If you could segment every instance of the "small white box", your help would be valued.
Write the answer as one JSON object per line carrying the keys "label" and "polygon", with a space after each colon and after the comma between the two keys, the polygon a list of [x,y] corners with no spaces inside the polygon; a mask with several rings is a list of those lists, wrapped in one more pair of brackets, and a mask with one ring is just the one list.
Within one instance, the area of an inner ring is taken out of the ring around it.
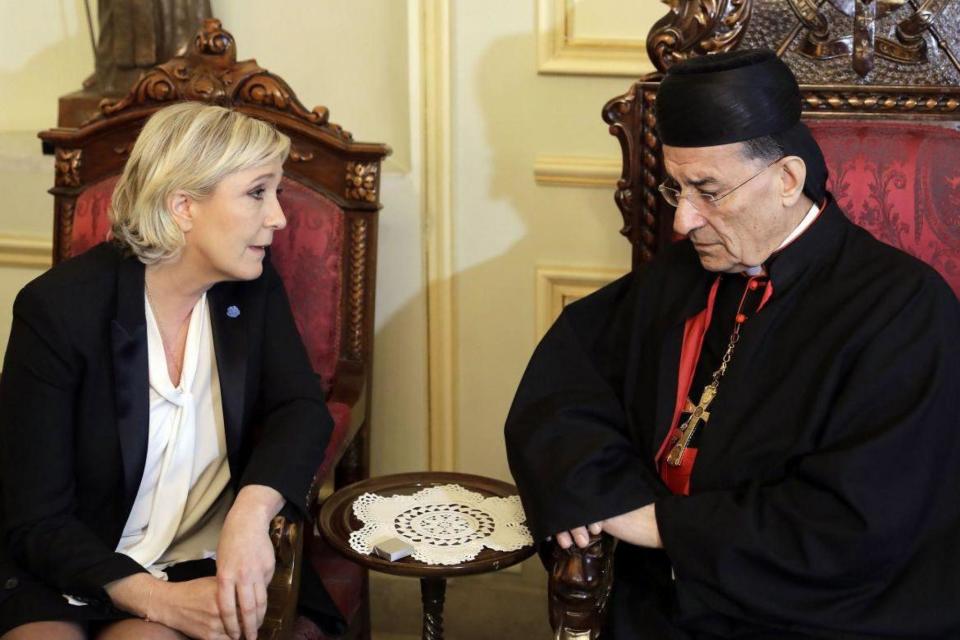
{"label": "small white box", "polygon": [[375,556],[391,561],[395,561],[406,557],[412,554],[414,549],[411,545],[398,538],[390,538],[381,542],[374,546],[372,551]]}

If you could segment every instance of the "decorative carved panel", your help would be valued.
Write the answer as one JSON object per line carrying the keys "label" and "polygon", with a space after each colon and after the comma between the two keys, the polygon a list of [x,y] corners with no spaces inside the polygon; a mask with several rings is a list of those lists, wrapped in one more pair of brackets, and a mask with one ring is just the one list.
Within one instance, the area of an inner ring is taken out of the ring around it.
{"label": "decorative carved panel", "polygon": [[55,156],[55,184],[59,186],[76,187],[80,185],[80,171],[82,155],[82,149],[57,149]]}
{"label": "decorative carved panel", "polygon": [[207,19],[188,52],[155,67],[143,75],[127,96],[117,101],[103,101],[100,106],[101,115],[94,119],[114,115],[132,108],[182,100],[210,102],[236,107],[247,105],[278,110],[310,124],[323,126],[332,135],[346,141],[352,140],[352,135],[341,127],[328,122],[329,113],[326,107],[318,106],[309,111],[299,100],[284,80],[259,66],[254,59],[237,62],[235,42],[232,35],[223,29],[219,20]]}
{"label": "decorative carved panel", "polygon": [[960,35],[960,4],[952,0],[661,0],[670,6],[670,12],[653,27],[648,38],[648,49],[651,59],[660,71],[688,57],[740,48],[768,48],[776,50],[793,69],[802,84],[842,83],[904,85],[939,85],[960,83],[960,61],[956,44]]}
{"label": "decorative carved panel", "polygon": [[348,199],[370,202],[377,202],[377,195],[379,168],[379,163],[348,162],[346,169],[346,189],[345,194]]}
{"label": "decorative carved panel", "polygon": [[347,356],[353,360],[361,360],[363,355],[365,322],[364,311],[364,304],[367,293],[367,285],[366,268],[368,248],[368,227],[367,220],[362,217],[357,217],[352,220],[350,230],[349,259],[349,295],[348,299],[349,309],[347,332],[348,342]]}
{"label": "decorative carved panel", "polygon": [[750,19],[754,0],[700,0],[696,2],[685,2],[681,0],[662,0],[671,5],[671,12],[656,23],[649,33],[647,41],[648,55],[659,70],[664,71],[671,65],[694,56],[726,51],[735,48],[742,38],[746,26]]}
{"label": "decorative carved panel", "polygon": [[603,118],[610,126],[610,133],[619,139],[623,156],[623,168],[614,197],[623,217],[623,226],[619,232],[629,239],[635,248],[635,259],[644,262],[651,259],[659,243],[669,230],[661,229],[664,216],[658,216],[658,209],[663,203],[656,188],[663,179],[662,164],[659,159],[660,142],[656,134],[656,119],[654,111],[655,92],[637,83],[632,86],[628,92],[609,101],[603,108]]}
{"label": "decorative carved panel", "polygon": [[[57,208],[55,212],[56,222],[55,226],[59,230],[59,234],[54,238],[55,246],[54,245],[55,254],[62,255],[69,255],[70,253],[74,219],[75,207],[75,202],[73,198],[68,197],[58,198]],[[53,256],[56,260],[57,255]]]}

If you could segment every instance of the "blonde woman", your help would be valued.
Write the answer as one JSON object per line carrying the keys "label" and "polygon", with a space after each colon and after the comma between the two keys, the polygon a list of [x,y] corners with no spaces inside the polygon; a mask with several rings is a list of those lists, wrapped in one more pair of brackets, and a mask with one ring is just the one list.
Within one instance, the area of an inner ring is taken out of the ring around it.
{"label": "blonde woman", "polygon": [[[0,587],[0,632],[3,640],[42,638],[255,638],[266,609],[266,589],[275,568],[267,524],[282,508],[305,515],[304,497],[333,425],[294,323],[282,283],[270,263],[267,248],[287,223],[277,197],[290,140],[265,123],[220,107],[182,102],[153,114],[136,143],[112,198],[112,240],[54,268],[26,286],[17,297],[0,387]],[[255,441],[253,425],[263,428]]]}

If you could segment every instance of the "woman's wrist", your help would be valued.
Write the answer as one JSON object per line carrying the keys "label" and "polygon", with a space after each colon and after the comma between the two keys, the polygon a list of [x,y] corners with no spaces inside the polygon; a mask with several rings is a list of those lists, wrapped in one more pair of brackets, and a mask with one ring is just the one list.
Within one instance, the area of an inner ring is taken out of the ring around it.
{"label": "woman's wrist", "polygon": [[262,485],[247,485],[240,490],[231,509],[232,512],[255,518],[266,526],[284,505],[285,500],[281,494],[273,488]]}
{"label": "woman's wrist", "polygon": [[141,618],[151,618],[156,615],[154,599],[158,596],[159,587],[165,583],[147,573],[136,573],[108,584],[104,588],[114,605],[118,608]]}

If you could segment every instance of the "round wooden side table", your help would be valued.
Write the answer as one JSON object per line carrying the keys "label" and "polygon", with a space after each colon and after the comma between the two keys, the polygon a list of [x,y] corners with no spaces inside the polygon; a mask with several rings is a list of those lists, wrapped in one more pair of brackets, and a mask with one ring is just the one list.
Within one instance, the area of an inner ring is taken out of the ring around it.
{"label": "round wooden side table", "polygon": [[420,472],[378,477],[358,482],[338,490],[322,504],[319,519],[320,528],[327,541],[339,554],[369,569],[399,576],[416,577],[420,579],[423,610],[423,639],[428,640],[441,640],[443,636],[443,611],[447,578],[496,571],[521,562],[534,553],[533,544],[510,553],[484,548],[475,559],[456,565],[428,565],[409,557],[393,562],[373,556],[357,553],[349,544],[350,533],[364,526],[353,514],[353,502],[363,493],[374,493],[382,496],[408,495],[432,486],[455,484],[488,497],[505,497],[517,494],[515,487],[507,483],[475,475],[441,472]]}

